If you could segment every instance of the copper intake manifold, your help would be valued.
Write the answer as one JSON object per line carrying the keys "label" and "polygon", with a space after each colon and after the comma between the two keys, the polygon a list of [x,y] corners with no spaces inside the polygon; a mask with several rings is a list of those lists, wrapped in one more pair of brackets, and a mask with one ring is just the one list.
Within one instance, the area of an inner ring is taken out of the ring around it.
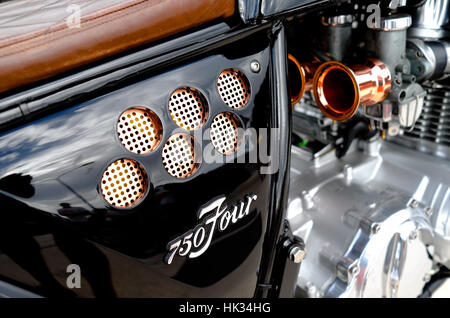
{"label": "copper intake manifold", "polygon": [[290,90],[291,105],[294,105],[300,101],[306,91],[308,91],[312,88],[313,80],[314,75],[316,70],[321,63],[317,61],[311,62],[298,62],[296,58],[292,55],[288,53],[288,74]]}
{"label": "copper intake manifold", "polygon": [[391,75],[389,70],[381,61],[374,59],[369,59],[362,65],[359,64],[349,67],[337,61],[331,61],[323,63],[316,71],[313,80],[313,92],[316,103],[320,110],[327,116],[338,121],[343,121],[348,119],[354,115],[357,110],[359,105],[370,106],[378,103],[382,101],[388,96],[391,86]]}

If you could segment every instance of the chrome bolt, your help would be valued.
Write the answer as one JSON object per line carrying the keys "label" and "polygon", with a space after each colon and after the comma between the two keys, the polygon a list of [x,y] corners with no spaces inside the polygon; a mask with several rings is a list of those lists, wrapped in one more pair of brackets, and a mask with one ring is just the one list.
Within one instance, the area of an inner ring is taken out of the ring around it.
{"label": "chrome bolt", "polygon": [[380,231],[381,227],[378,223],[373,223],[371,227],[371,230],[372,234],[376,234]]}
{"label": "chrome bolt", "polygon": [[359,272],[359,266],[356,264],[352,264],[349,268],[348,270],[350,275],[354,276],[358,274]]}
{"label": "chrome bolt", "polygon": [[261,66],[260,68],[260,63],[257,61],[255,60],[250,63],[250,67],[251,71],[255,73],[259,73]]}
{"label": "chrome bolt", "polygon": [[427,216],[431,216],[433,212],[433,208],[432,207],[428,207],[423,211],[425,212]]}
{"label": "chrome bolt", "polygon": [[306,281],[306,287],[305,285],[308,295],[309,298],[316,298],[320,297],[320,291],[318,289],[312,282],[308,281],[307,283]]}
{"label": "chrome bolt", "polygon": [[345,179],[348,179],[346,180],[351,181],[353,177],[353,169],[350,165],[346,164],[343,168],[343,172]]}
{"label": "chrome bolt", "polygon": [[392,283],[393,293],[394,294],[396,294],[399,288],[400,283],[397,281],[396,281]]}
{"label": "chrome bolt", "polygon": [[412,208],[417,208],[419,205],[420,204],[419,201],[415,200],[416,199],[411,199],[410,203],[409,201],[409,206]]}
{"label": "chrome bolt", "polygon": [[337,277],[341,280],[345,282],[347,282],[351,281],[353,277],[358,275],[360,271],[359,265],[357,264],[358,260],[353,261],[353,263],[349,264],[347,259],[344,259],[337,264]]}
{"label": "chrome bolt", "polygon": [[413,240],[417,239],[418,234],[417,231],[418,230],[415,230],[411,232],[409,236],[410,241],[411,240]]}
{"label": "chrome bolt", "polygon": [[302,195],[303,201],[305,205],[304,207],[305,209],[309,209],[313,208],[314,204],[312,195],[307,191],[302,191]]}
{"label": "chrome bolt", "polygon": [[304,259],[306,255],[306,250],[305,248],[298,245],[294,245],[290,250],[289,252],[289,256],[290,260],[297,264],[302,262]]}
{"label": "chrome bolt", "polygon": [[318,298],[319,296],[318,291],[316,286],[312,285],[310,285],[309,287],[308,285],[307,292],[309,297],[312,298]]}
{"label": "chrome bolt", "polygon": [[394,136],[398,135],[399,131],[399,127],[395,126],[390,126],[388,129],[388,135],[390,136]]}
{"label": "chrome bolt", "polygon": [[408,69],[408,66],[407,65],[403,65],[402,69],[403,73],[407,73]]}
{"label": "chrome bolt", "polygon": [[397,7],[399,3],[399,1],[397,0],[392,0],[394,1],[390,1],[389,4],[389,9],[397,9]]}

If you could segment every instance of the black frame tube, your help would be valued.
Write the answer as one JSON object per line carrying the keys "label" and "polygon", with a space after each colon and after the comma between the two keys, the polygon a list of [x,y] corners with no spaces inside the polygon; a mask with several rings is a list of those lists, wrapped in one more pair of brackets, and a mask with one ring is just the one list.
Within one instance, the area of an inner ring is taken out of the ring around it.
{"label": "black frame tube", "polygon": [[289,93],[288,88],[287,65],[287,53],[285,29],[282,20],[274,24],[272,31],[271,66],[272,119],[271,127],[279,128],[275,134],[270,137],[276,140],[275,148],[270,150],[272,155],[278,155],[279,167],[278,171],[272,176],[271,193],[271,202],[266,234],[265,238],[257,288],[255,292],[255,297],[260,298],[271,297],[273,292],[280,283],[279,279],[273,276],[276,252],[276,248],[283,239],[280,235],[281,234],[286,211],[289,187],[290,154],[291,134],[292,119]]}

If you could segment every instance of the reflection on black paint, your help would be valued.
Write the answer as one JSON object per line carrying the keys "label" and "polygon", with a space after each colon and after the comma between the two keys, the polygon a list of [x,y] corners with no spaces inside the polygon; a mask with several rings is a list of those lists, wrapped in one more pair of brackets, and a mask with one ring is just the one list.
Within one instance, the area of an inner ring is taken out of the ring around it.
{"label": "reflection on black paint", "polygon": [[[263,239],[268,216],[269,188],[272,176],[259,174],[260,163],[245,164],[227,163],[210,164],[203,162],[196,174],[185,180],[174,179],[165,171],[161,161],[162,152],[161,147],[149,154],[139,156],[127,152],[118,141],[115,130],[117,118],[126,108],[137,105],[150,108],[161,118],[164,128],[164,141],[178,127],[167,113],[168,98],[175,88],[187,85],[201,89],[208,101],[210,114],[209,119],[224,111],[233,111],[241,118],[246,128],[267,128],[271,120],[271,98],[269,82],[270,45],[266,32],[262,32],[235,43],[226,50],[222,48],[206,53],[196,60],[150,78],[130,79],[130,85],[58,112],[0,135],[0,177],[18,171],[24,174],[0,179],[0,248],[8,251],[11,255],[27,248],[34,251],[23,260],[16,258],[28,272],[32,273],[47,288],[46,295],[57,294],[62,287],[55,285],[41,256],[34,235],[52,234],[58,247],[72,262],[81,266],[82,273],[98,296],[113,296],[109,263],[114,261],[114,269],[150,273],[144,278],[115,272],[114,282],[121,296],[134,295],[137,289],[144,290],[147,297],[163,295],[185,296],[205,291],[193,287],[208,286],[226,278],[232,272],[236,273],[234,284],[227,284],[227,291],[212,287],[202,296],[217,296],[228,294],[251,298],[255,286],[247,284],[255,278],[260,263]],[[163,263],[167,243],[198,224],[197,212],[199,207],[219,195],[225,195],[227,204],[234,204],[250,193],[257,194],[258,200],[252,205],[253,213],[222,233],[216,232],[211,246],[200,258],[186,261],[180,258],[169,266]],[[97,186],[107,162],[125,157],[138,160],[147,170],[152,187],[145,200],[135,208],[124,211],[108,207],[98,190]],[[252,97],[247,106],[239,110],[231,110],[220,98],[217,91],[216,80],[221,71],[230,67],[237,68],[245,73],[251,84]],[[257,59],[262,67],[259,73],[251,73],[249,60]],[[108,248],[107,258],[91,241]],[[37,272],[32,267],[35,262],[39,263]],[[208,121],[202,129],[207,129],[212,122]],[[2,194],[1,191],[10,192],[11,196]],[[154,281],[156,288],[148,288]],[[14,201],[12,195],[22,198]],[[33,189],[29,174],[33,176]]]}
{"label": "reflection on black paint", "polygon": [[[93,244],[82,239],[79,234],[63,224],[63,220],[46,217],[47,213],[33,208],[6,195],[0,193],[1,218],[0,227],[0,251],[10,257],[14,262],[25,270],[39,282],[40,286],[34,292],[46,296],[62,298],[75,296],[74,292],[64,287],[58,282],[49,269],[41,253],[41,248],[34,238],[35,235],[52,234],[56,244],[72,263],[80,266],[82,274],[90,284],[96,297],[116,297],[112,286],[108,260]],[[14,174],[0,179],[0,190],[24,198],[31,198],[35,192],[34,188],[31,184],[32,177],[28,175]],[[62,211],[66,213],[70,210],[75,210],[79,215],[82,210],[78,208],[71,209],[70,205],[62,203]]]}
{"label": "reflection on black paint", "polygon": [[28,175],[24,175],[15,173],[17,174],[12,174],[4,177],[0,179],[0,190],[4,191],[23,198],[31,198],[35,193],[34,187],[31,184],[32,177]]}

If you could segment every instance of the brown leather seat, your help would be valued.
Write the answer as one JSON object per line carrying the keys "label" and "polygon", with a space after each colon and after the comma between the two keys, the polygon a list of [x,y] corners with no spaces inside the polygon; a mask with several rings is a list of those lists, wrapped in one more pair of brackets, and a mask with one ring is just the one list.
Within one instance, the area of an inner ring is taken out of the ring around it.
{"label": "brown leather seat", "polygon": [[[0,92],[2,92],[49,77],[85,64],[164,37],[213,20],[233,16],[235,0],[14,0],[0,4]],[[78,15],[80,24],[76,25]]]}

